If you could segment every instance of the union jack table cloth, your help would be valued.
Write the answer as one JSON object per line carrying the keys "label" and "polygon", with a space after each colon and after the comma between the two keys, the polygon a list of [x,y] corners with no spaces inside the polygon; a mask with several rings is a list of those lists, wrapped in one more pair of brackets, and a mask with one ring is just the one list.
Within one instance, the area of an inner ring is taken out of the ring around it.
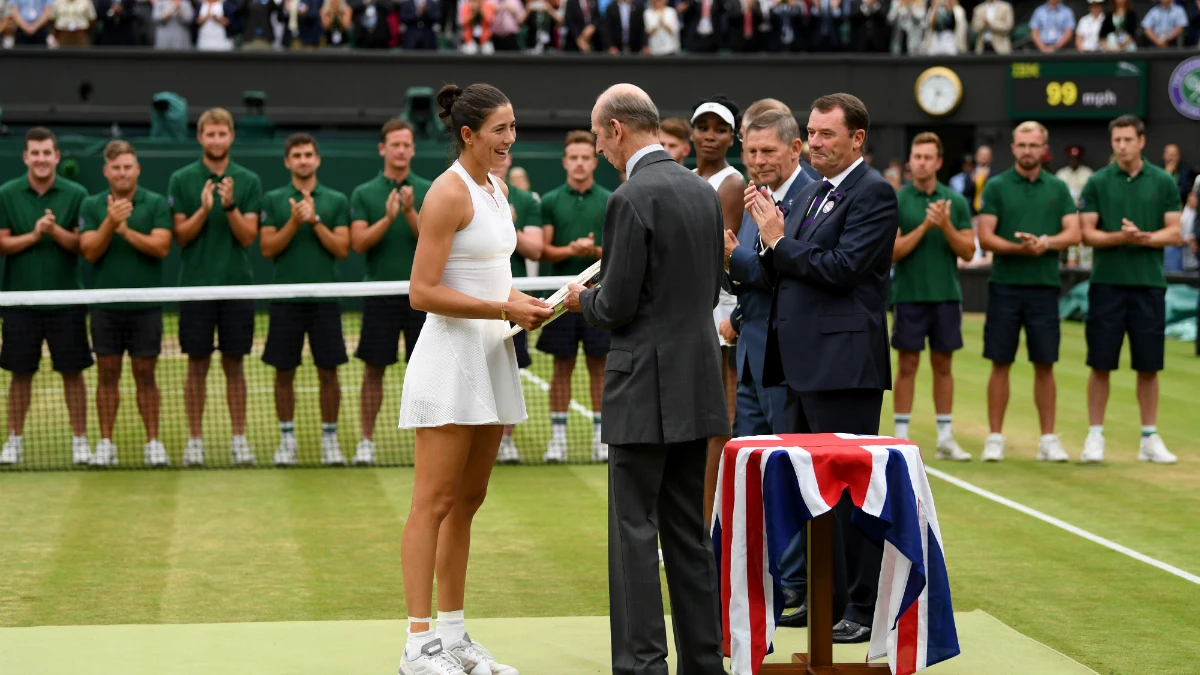
{"label": "union jack table cloth", "polygon": [[721,581],[723,636],[733,675],[756,675],[770,648],[777,621],[784,610],[776,560],[810,519],[830,511],[847,489],[854,505],[853,523],[884,550],[868,662],[887,656],[892,674],[907,675],[960,654],[941,534],[920,449],[908,441],[886,437],[845,434],[800,434],[736,438],[726,444],[722,458],[712,524],[713,546]]}

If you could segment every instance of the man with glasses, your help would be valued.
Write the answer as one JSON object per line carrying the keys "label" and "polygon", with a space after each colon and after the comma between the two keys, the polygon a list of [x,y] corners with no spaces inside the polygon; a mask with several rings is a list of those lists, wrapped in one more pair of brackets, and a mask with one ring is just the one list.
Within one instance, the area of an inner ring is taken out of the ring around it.
{"label": "man with glasses", "polygon": [[1035,370],[1034,396],[1042,433],[1036,459],[1057,462],[1069,460],[1054,429],[1056,394],[1053,365],[1058,359],[1060,336],[1058,298],[1060,285],[1058,252],[1080,243],[1078,213],[1066,183],[1042,169],[1041,162],[1048,140],[1048,132],[1042,124],[1028,120],[1014,129],[1012,148],[1016,166],[989,179],[984,188],[979,219],[979,237],[981,248],[994,253],[984,334],[984,357],[994,362],[988,385],[988,412],[990,429],[981,458],[984,462],[1004,460],[1005,440],[1001,432],[1009,396],[1009,373],[1016,356],[1020,331],[1024,327],[1029,358]]}

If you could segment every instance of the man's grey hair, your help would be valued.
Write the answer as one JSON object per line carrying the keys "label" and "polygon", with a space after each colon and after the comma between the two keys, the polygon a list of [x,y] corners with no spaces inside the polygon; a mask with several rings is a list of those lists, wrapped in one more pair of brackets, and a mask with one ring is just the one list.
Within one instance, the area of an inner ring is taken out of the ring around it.
{"label": "man's grey hair", "polygon": [[607,125],[610,120],[618,121],[635,133],[658,133],[660,120],[658,110],[650,98],[643,93],[617,91],[609,93],[601,99],[598,114],[603,126],[603,132],[606,137],[611,135],[611,128]]}
{"label": "man's grey hair", "polygon": [[798,123],[791,113],[780,110],[767,110],[753,118],[746,127],[747,136],[751,131],[766,130],[773,130],[785,145],[789,145],[794,141],[800,138],[800,131]]}

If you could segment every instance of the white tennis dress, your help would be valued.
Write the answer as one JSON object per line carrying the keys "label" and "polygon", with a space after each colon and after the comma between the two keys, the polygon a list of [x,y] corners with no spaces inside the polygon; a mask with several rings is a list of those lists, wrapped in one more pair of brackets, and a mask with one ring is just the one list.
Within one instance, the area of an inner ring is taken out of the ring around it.
{"label": "white tennis dress", "polygon": [[[717,329],[721,346],[731,346],[720,336],[719,329],[720,323],[731,316],[737,304],[737,297],[721,288],[719,295],[719,301],[713,312],[714,320],[714,325]],[[728,166],[707,179],[714,190],[718,190],[725,179],[731,175],[738,175],[738,170],[732,166]]]}
{"label": "white tennis dress", "polygon": [[[435,427],[451,424],[463,425],[514,424],[527,418],[513,342],[504,338],[509,323],[496,319],[460,319],[429,313],[404,376],[399,428]],[[491,195],[478,185],[457,161],[450,169],[468,185],[475,216],[466,228],[456,232],[440,283],[474,298],[502,302],[508,299],[512,285],[510,257],[516,247],[516,233],[509,205],[496,178],[488,175],[494,191]]]}

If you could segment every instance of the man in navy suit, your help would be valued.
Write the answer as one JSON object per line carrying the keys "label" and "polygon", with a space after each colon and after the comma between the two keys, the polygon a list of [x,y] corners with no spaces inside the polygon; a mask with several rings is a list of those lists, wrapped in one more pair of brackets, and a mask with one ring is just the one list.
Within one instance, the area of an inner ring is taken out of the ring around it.
{"label": "man in navy suit", "polygon": [[[737,336],[736,364],[738,378],[736,436],[763,435],[781,431],[787,388],[781,385],[763,387],[763,368],[773,293],[773,289],[760,265],[756,248],[758,228],[748,213],[744,213],[740,231],[736,236],[728,229],[725,234],[727,266],[740,309],[741,320]],[[793,218],[803,218],[803,212],[791,212],[800,190],[814,181],[802,169],[800,159],[802,144],[799,126],[789,110],[769,110],[749,120],[743,127],[743,150],[748,172],[754,182],[767,187],[773,200]]]}
{"label": "man in navy suit", "polygon": [[[890,265],[899,216],[894,188],[863,162],[862,153],[870,120],[865,105],[853,95],[838,93],[814,100],[807,127],[812,164],[826,180],[803,189],[794,204],[805,216],[787,219],[764,190],[753,184],[746,189],[746,208],[760,229],[759,245],[761,264],[775,290],[764,364],[763,384],[787,383],[788,390],[784,416],[785,432],[878,434],[883,391],[890,389],[891,376],[886,311]],[[836,507],[834,619],[834,640],[841,643],[864,642],[870,639],[882,552],[880,546],[869,540],[851,522],[852,505],[845,494]]]}

